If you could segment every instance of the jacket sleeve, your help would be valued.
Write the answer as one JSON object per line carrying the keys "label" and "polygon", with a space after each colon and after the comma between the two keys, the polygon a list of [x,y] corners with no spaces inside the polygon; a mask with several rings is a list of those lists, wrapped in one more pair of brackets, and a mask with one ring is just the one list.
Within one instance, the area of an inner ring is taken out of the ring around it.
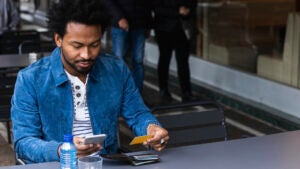
{"label": "jacket sleeve", "polygon": [[108,10],[110,13],[110,14],[112,17],[113,22],[116,22],[117,23],[120,19],[124,17],[124,15],[120,7],[120,6],[116,0],[103,0],[104,3],[108,9]]}
{"label": "jacket sleeve", "polygon": [[197,8],[197,1],[195,0],[189,0],[185,1],[186,3],[186,7],[190,9],[189,17],[190,16],[191,17],[195,17]]}
{"label": "jacket sleeve", "polygon": [[24,159],[29,162],[36,162],[57,161],[59,160],[58,153],[57,154],[58,148],[61,143],[54,141],[47,141],[43,140],[42,126],[38,109],[36,91],[34,87],[34,82],[32,76],[25,76],[21,71],[18,75],[15,87],[14,95],[13,95],[11,103],[12,105],[11,111],[13,127],[15,152],[19,155],[20,158]]}
{"label": "jacket sleeve", "polygon": [[165,1],[161,0],[153,0],[153,10],[155,14],[155,15],[160,16],[166,18],[171,16],[172,17],[177,17],[181,16],[179,14],[179,6],[178,6],[174,3],[166,3]]}
{"label": "jacket sleeve", "polygon": [[124,65],[123,77],[124,93],[124,98],[123,100],[121,113],[123,117],[127,123],[130,128],[134,131],[135,135],[146,135],[147,133],[147,128],[149,124],[155,124],[160,125],[160,124],[156,118],[152,115],[150,111],[144,103],[142,98],[138,89],[135,85],[135,83],[132,77],[129,69]]}

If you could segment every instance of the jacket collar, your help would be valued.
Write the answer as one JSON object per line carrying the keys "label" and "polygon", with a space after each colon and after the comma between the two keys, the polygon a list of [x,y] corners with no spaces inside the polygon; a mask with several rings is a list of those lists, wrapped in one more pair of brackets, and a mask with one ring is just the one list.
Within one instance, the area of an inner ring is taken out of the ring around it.
{"label": "jacket collar", "polygon": [[[52,70],[51,70],[53,75],[56,86],[58,86],[68,81],[68,78],[64,70],[63,64],[61,58],[60,48],[58,47],[54,49],[50,56],[51,58],[51,64]],[[91,70],[89,77],[91,79],[98,81],[100,80],[100,78],[99,74],[101,66],[98,65],[100,64],[95,63],[92,69]],[[99,56],[96,62],[99,62],[101,56]]]}
{"label": "jacket collar", "polygon": [[101,75],[100,75],[102,71],[101,70],[102,66],[101,55],[99,55],[95,63],[92,68],[90,73],[89,78],[98,82],[99,80],[100,82]]}

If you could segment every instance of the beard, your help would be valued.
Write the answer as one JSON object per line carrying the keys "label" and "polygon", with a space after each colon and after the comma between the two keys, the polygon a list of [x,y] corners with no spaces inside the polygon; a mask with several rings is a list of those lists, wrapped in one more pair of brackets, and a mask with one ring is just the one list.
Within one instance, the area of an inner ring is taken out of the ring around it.
{"label": "beard", "polygon": [[83,62],[88,62],[92,64],[93,65],[95,61],[96,60],[90,59],[84,59],[72,61],[67,58],[65,54],[62,45],[61,48],[61,54],[62,58],[69,67],[70,67],[76,72],[80,74],[85,75],[89,74],[90,70],[91,72],[92,66],[85,68],[83,68],[75,65],[78,63]]}

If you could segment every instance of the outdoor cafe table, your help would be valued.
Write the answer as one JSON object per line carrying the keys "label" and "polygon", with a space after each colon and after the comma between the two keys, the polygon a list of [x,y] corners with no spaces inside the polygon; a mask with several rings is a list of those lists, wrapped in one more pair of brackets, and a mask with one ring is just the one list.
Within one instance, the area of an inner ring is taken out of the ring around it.
{"label": "outdoor cafe table", "polygon": [[[189,146],[170,148],[160,153],[161,162],[140,166],[133,166],[118,162],[104,160],[103,169],[300,169],[300,131],[293,131],[265,136],[248,138],[236,140]],[[22,166],[0,167],[0,169],[34,169],[38,168],[47,169],[59,169],[59,162],[54,162],[52,163],[45,163]]]}

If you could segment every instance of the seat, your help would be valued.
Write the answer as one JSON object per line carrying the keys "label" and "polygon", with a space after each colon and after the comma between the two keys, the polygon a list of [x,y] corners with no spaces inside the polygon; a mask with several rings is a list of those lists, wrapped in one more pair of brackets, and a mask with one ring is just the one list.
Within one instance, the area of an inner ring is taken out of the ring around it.
{"label": "seat", "polygon": [[[12,142],[11,136],[10,125],[11,118],[10,115],[10,107],[12,106],[8,105],[0,105],[0,122],[5,122],[7,131],[7,136],[9,144],[13,143]],[[5,99],[9,99],[7,98],[9,97],[5,98]],[[1,97],[0,100],[2,99]]]}
{"label": "seat", "polygon": [[33,52],[38,53],[51,52],[56,46],[56,44],[52,41],[25,41],[21,43],[18,48],[19,52],[19,54],[29,53]]}
{"label": "seat", "polygon": [[0,76],[0,122],[5,122],[6,125],[8,142],[11,143],[12,143],[11,134],[10,124],[11,120],[10,116],[11,98],[13,94],[15,81],[16,81],[16,76]]}
{"label": "seat", "polygon": [[16,163],[16,165],[26,165],[26,161],[20,158],[17,153],[15,153]]}
{"label": "seat", "polygon": [[22,42],[30,40],[31,41],[40,41],[40,33],[35,30],[14,30],[10,31],[7,31],[3,33],[0,37],[0,53],[5,54],[17,54],[18,52],[18,48],[19,46]]}
{"label": "seat", "polygon": [[[167,129],[169,133],[170,139],[168,143],[168,147],[175,147],[187,145],[198,144],[219,141],[223,141],[227,140],[227,135],[224,116],[222,108],[215,102],[211,101],[197,101],[199,102],[182,103],[173,105],[161,106],[152,108],[152,113],[156,116],[158,120],[162,125],[163,127]],[[202,107],[205,106],[205,108]]]}
{"label": "seat", "polygon": [[0,77],[7,77],[12,75],[16,75],[21,68],[24,68],[22,67],[11,67],[9,68],[0,68]]}
{"label": "seat", "polygon": [[0,122],[4,122],[6,126],[8,142],[10,144],[12,143],[11,134],[10,124],[11,120],[11,116],[10,111],[11,105],[10,103],[13,91],[13,89],[11,88],[1,88],[0,91]]}
{"label": "seat", "polygon": [[4,74],[2,78],[0,75],[0,90],[5,90],[6,88],[8,92],[9,90],[10,89],[14,88],[14,85],[16,80],[16,76],[4,76]]}

